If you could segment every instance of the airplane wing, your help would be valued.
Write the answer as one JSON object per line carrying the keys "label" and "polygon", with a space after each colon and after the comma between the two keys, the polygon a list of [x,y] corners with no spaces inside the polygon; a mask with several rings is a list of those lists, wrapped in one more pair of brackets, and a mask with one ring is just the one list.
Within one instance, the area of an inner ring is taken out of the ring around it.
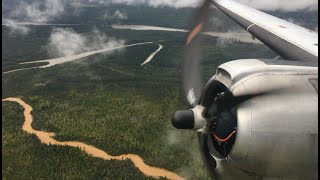
{"label": "airplane wing", "polygon": [[270,15],[242,4],[229,0],[212,0],[212,3],[223,12],[235,21],[244,28],[251,34],[262,42],[274,51],[284,58],[288,60],[318,62],[318,33],[299,26],[276,17]]}

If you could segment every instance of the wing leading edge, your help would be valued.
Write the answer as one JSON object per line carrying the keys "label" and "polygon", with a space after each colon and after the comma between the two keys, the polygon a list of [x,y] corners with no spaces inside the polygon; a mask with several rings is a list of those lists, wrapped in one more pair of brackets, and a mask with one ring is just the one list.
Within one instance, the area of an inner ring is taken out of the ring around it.
{"label": "wing leading edge", "polygon": [[305,61],[318,62],[318,33],[296,25],[276,17],[270,15],[250,7],[230,0],[212,0],[212,3],[218,8],[235,21],[250,33],[258,39],[285,59],[299,61]]}

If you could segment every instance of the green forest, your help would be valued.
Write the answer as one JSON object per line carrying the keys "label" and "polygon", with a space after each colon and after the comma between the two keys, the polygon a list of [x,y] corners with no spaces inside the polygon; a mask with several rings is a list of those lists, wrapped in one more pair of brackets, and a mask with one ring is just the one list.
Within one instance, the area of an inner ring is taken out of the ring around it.
{"label": "green forest", "polygon": [[[184,98],[182,92],[181,71],[186,33],[150,31],[114,30],[106,23],[93,26],[111,37],[126,40],[126,44],[150,41],[158,41],[151,44],[125,48],[111,53],[98,54],[78,60],[57,65],[43,69],[31,69],[6,74],[2,74],[2,98],[13,97],[18,97],[33,107],[33,128],[37,130],[52,132],[56,134],[55,139],[61,141],[80,141],[106,151],[109,155],[136,154],[142,157],[148,165],[164,168],[188,179],[211,179],[202,160],[198,145],[197,134],[191,131],[176,130],[171,124],[170,119],[175,110],[190,108]],[[92,157],[76,148],[43,145],[35,135],[28,134],[21,129],[24,120],[22,107],[12,102],[2,102],[2,179],[153,179],[144,175],[129,161],[107,161]],[[36,65],[34,64],[18,65],[19,62],[51,58],[45,49],[52,27],[48,26],[33,26],[28,36],[11,35],[6,27],[2,27],[2,72]],[[234,40],[221,46],[219,39],[203,35],[201,68],[204,82],[208,81],[215,73],[216,68],[222,63],[236,59],[259,58],[274,58],[276,54],[263,45],[238,42]],[[72,27],[76,32],[89,37],[93,28],[91,24],[85,24]],[[165,47],[148,63],[143,66],[139,66],[150,54],[158,48],[158,43]],[[185,16],[178,17],[176,27],[181,27],[186,23]],[[133,19],[130,23],[152,22],[152,19]],[[165,26],[173,23],[164,19],[161,24],[159,15],[158,25]],[[162,15],[177,16],[170,10],[163,10]],[[153,9],[142,11],[151,14]],[[127,10],[129,15],[137,12]],[[185,9],[178,12],[183,12],[189,9]],[[149,16],[138,16],[146,18]],[[67,18],[63,21],[69,22]]]}

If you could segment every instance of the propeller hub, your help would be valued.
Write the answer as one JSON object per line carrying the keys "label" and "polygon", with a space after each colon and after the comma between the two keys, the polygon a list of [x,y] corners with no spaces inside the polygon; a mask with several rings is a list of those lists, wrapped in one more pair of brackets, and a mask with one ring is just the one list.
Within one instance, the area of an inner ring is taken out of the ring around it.
{"label": "propeller hub", "polygon": [[178,129],[193,129],[194,125],[194,116],[193,111],[189,110],[179,110],[174,113],[171,120],[173,126],[177,128]]}
{"label": "propeller hub", "polygon": [[207,121],[203,116],[205,109],[203,106],[198,105],[192,109],[188,110],[180,110],[175,112],[172,117],[171,121],[174,127],[175,127],[178,129],[194,129],[192,130],[200,131],[205,130],[207,123]]}

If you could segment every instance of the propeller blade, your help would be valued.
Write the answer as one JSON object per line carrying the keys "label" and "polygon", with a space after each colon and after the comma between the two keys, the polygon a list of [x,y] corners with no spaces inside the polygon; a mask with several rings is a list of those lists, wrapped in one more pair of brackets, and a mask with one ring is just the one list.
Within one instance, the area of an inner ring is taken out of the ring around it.
{"label": "propeller blade", "polygon": [[205,0],[201,7],[200,8],[196,10],[195,15],[194,22],[194,26],[188,35],[186,43],[186,45],[189,45],[191,42],[202,30],[206,21],[207,21],[210,4],[210,0]]}
{"label": "propeller blade", "polygon": [[200,70],[200,58],[201,60],[200,53],[199,44],[198,40],[197,42],[193,42],[193,43],[186,47],[184,56],[183,69],[183,86],[187,99],[191,106],[195,107],[195,106],[198,102],[201,95],[201,90],[202,82]]}
{"label": "propeller blade", "polygon": [[195,24],[193,29],[191,30],[186,39],[186,44],[184,56],[183,67],[183,84],[184,92],[188,101],[191,106],[195,107],[196,104],[198,104],[201,93],[202,82],[200,70],[200,62],[201,58],[200,49],[200,39],[196,37],[202,30],[207,18],[209,10],[210,1],[206,0],[200,8],[196,11],[195,16]]}

